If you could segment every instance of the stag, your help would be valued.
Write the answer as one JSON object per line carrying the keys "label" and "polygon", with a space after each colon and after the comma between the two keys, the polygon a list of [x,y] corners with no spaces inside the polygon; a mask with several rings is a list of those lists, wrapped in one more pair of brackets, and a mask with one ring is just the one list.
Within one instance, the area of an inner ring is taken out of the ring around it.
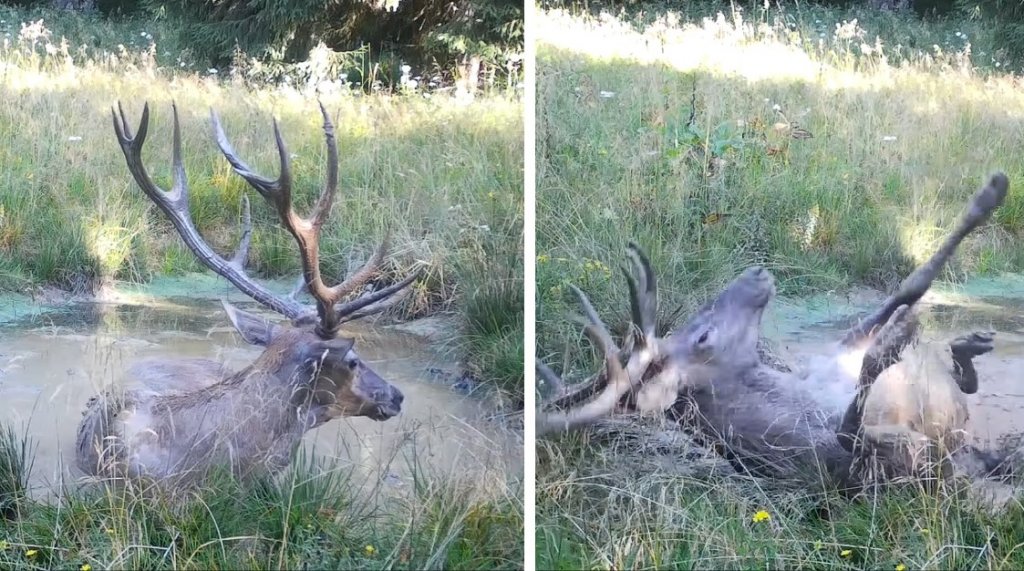
{"label": "stag", "polygon": [[128,370],[130,384],[123,390],[110,390],[92,398],[87,405],[77,432],[77,464],[85,474],[110,478],[144,479],[181,485],[198,482],[214,467],[227,467],[240,479],[259,473],[273,473],[288,465],[304,433],[340,416],[364,416],[381,422],[399,414],[404,394],[381,377],[354,351],[354,339],[338,335],[341,324],[381,312],[401,299],[398,294],[418,277],[418,271],[387,287],[352,298],[376,274],[388,248],[386,238],[363,266],[335,286],[326,285],[319,266],[319,234],[331,211],[338,185],[338,153],[333,124],[321,104],[327,152],[326,182],[309,218],[300,217],[292,207],[292,179],[288,152],[275,119],[273,127],[280,164],[278,179],[259,175],[234,152],[214,111],[211,120],[217,145],[234,170],[276,210],[282,224],[298,243],[302,269],[301,283],[315,301],[315,307],[297,301],[298,288],[289,296],[277,296],[245,273],[252,227],[248,198],[243,197],[243,229],[239,245],[230,259],[219,255],[201,236],[190,219],[188,187],[182,157],[179,117],[173,106],[173,185],[169,192],[157,186],[142,161],[142,151],[149,128],[149,107],[146,103],[136,135],[132,131],[121,105],[112,112],[115,133],[128,168],[139,187],[167,217],[192,253],[206,266],[260,304],[289,319],[291,323],[276,323],[222,302],[230,322],[247,343],[264,347],[263,353],[247,367],[234,372],[209,359],[142,360]]}
{"label": "stag", "polygon": [[[634,243],[628,248],[637,279],[627,273],[633,328],[629,346],[619,349],[582,291],[572,288],[584,309],[586,331],[604,357],[604,371],[567,395],[561,378],[543,363],[537,363],[538,375],[556,389],[556,395],[538,415],[538,433],[565,431],[595,422],[622,407],[667,414],[690,428],[697,439],[722,452],[739,471],[770,476],[821,479],[822,474],[846,489],[856,488],[863,477],[860,459],[888,454],[881,461],[903,467],[935,441],[956,442],[950,435],[962,430],[967,420],[963,394],[977,391],[977,378],[972,359],[992,349],[992,335],[982,332],[958,338],[944,351],[917,343],[914,305],[922,298],[963,239],[987,219],[1005,198],[1009,181],[999,173],[975,194],[956,228],[929,260],[915,270],[881,306],[849,330],[830,354],[812,361],[805,371],[786,371],[766,357],[760,343],[762,314],[775,295],[774,277],[763,267],[748,268],[682,326],[665,337],[656,336],[657,290],[652,265]],[[996,458],[971,448],[960,449],[991,470]]]}

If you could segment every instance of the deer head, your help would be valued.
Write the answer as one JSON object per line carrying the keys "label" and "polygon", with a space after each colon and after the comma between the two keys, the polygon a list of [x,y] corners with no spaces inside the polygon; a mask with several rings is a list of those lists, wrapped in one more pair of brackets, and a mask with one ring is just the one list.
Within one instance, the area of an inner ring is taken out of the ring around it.
{"label": "deer head", "polygon": [[751,266],[738,276],[713,300],[706,304],[681,328],[666,339],[667,350],[676,358],[694,364],[723,365],[741,367],[752,366],[758,362],[757,344],[760,336],[761,322],[764,310],[775,294],[774,277],[762,266]]}
{"label": "deer head", "polygon": [[173,184],[169,192],[155,185],[140,156],[149,128],[149,109],[146,103],[137,132],[133,135],[120,103],[112,113],[115,132],[128,167],[138,185],[171,222],[196,259],[257,302],[289,319],[291,324],[273,323],[223,302],[231,323],[246,342],[266,348],[263,354],[250,368],[280,382],[290,391],[292,404],[306,412],[308,428],[340,416],[364,416],[383,421],[399,413],[404,395],[376,373],[355,352],[353,339],[338,336],[340,325],[384,310],[401,299],[397,294],[418,277],[418,271],[387,287],[346,300],[375,274],[386,253],[386,238],[363,266],[340,283],[330,287],[325,284],[319,266],[319,232],[330,213],[338,186],[338,155],[333,126],[324,107],[320,105],[328,155],[326,182],[310,217],[301,217],[292,209],[292,184],[289,155],[275,119],[274,132],[280,163],[280,175],[274,180],[255,173],[233,150],[215,112],[211,111],[211,121],[218,147],[231,165],[278,213],[282,226],[293,236],[299,247],[302,269],[301,284],[315,300],[315,307],[297,302],[298,287],[290,296],[277,296],[245,273],[252,228],[248,198],[243,196],[243,233],[238,247],[230,258],[221,257],[200,235],[189,216],[187,180],[182,160],[179,120],[176,105],[173,109]]}

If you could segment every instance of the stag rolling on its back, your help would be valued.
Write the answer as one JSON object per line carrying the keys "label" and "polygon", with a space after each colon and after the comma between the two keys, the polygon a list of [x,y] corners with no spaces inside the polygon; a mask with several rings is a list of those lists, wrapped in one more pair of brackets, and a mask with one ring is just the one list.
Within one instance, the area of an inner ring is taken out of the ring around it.
{"label": "stag rolling on its back", "polygon": [[[619,350],[582,292],[576,290],[588,318],[586,330],[605,355],[605,371],[570,394],[557,394],[550,404],[555,410],[538,413],[538,432],[569,429],[591,423],[619,407],[633,404],[640,409],[659,413],[670,409],[671,417],[687,420],[697,438],[722,451],[739,471],[775,476],[803,478],[820,481],[823,474],[842,486],[856,487],[861,477],[854,469],[862,455],[889,448],[904,432],[894,428],[934,423],[926,438],[942,438],[963,428],[962,393],[976,390],[977,382],[971,359],[991,349],[991,335],[977,334],[956,340],[950,345],[952,360],[914,345],[909,349],[929,360],[927,367],[917,369],[897,363],[917,332],[912,307],[921,299],[962,240],[989,217],[1006,196],[1008,181],[999,173],[973,197],[965,216],[932,258],[914,271],[881,307],[848,331],[833,353],[813,361],[805,371],[793,373],[764,362],[758,348],[763,312],[775,294],[774,278],[760,266],[747,269],[682,327],[661,339],[654,332],[657,304],[655,278],[649,263],[634,244],[629,249],[641,286],[628,274],[635,334],[631,350]],[[539,362],[538,374],[552,386],[563,387],[558,375]],[[956,380],[956,395],[946,389]],[[881,374],[882,384],[872,388]],[[581,405],[597,392],[600,396]]]}
{"label": "stag rolling on its back", "polygon": [[214,114],[212,120],[219,147],[234,169],[278,211],[282,224],[299,243],[303,272],[301,283],[316,301],[315,309],[296,302],[297,289],[289,298],[274,295],[244,273],[251,231],[248,199],[244,198],[242,242],[230,260],[219,255],[202,239],[189,217],[187,184],[182,163],[178,115],[174,109],[174,185],[169,192],[156,187],[141,161],[141,151],[148,129],[148,104],[135,137],[122,113],[114,113],[114,126],[129,168],[140,187],[170,220],[189,248],[202,263],[261,304],[289,318],[292,324],[276,324],[223,302],[230,321],[246,342],[265,348],[255,361],[237,373],[206,359],[145,360],[130,368],[127,388],[105,392],[90,400],[78,429],[76,454],[78,466],[87,474],[118,478],[145,478],[177,485],[199,482],[214,467],[227,467],[238,476],[277,470],[288,464],[304,433],[340,416],[362,416],[381,421],[399,414],[404,395],[373,371],[355,352],[353,339],[337,336],[341,324],[382,311],[400,299],[395,295],[417,278],[415,273],[388,287],[344,302],[373,276],[387,249],[383,243],[364,266],[335,287],[325,286],[319,270],[319,229],[330,213],[338,181],[338,159],[333,127],[326,112],[321,106],[328,152],[327,181],[311,216],[303,219],[292,210],[289,155],[274,123],[280,164],[280,177],[274,181],[256,174],[235,155]]}

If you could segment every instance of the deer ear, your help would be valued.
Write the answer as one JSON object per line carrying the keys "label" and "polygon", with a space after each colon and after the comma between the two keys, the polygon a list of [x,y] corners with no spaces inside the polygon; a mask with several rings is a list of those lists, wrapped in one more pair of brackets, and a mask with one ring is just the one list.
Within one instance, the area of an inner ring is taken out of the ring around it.
{"label": "deer ear", "polygon": [[236,308],[225,300],[222,300],[222,304],[230,320],[235,328],[247,343],[262,346],[268,346],[278,331],[279,327],[263,318]]}

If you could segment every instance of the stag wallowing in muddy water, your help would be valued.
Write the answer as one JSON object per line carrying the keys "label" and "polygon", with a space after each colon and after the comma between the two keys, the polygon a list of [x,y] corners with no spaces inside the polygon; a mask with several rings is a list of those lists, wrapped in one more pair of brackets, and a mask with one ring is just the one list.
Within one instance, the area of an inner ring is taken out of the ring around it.
{"label": "stag wallowing in muddy water", "polygon": [[319,265],[319,232],[331,212],[338,184],[338,153],[333,126],[325,109],[321,106],[327,151],[326,182],[310,217],[302,218],[292,208],[293,185],[288,153],[275,120],[274,131],[280,164],[279,178],[269,179],[254,172],[233,150],[215,113],[211,111],[211,121],[219,148],[232,167],[276,210],[282,224],[298,243],[302,268],[302,281],[316,303],[315,308],[296,301],[299,288],[289,296],[277,296],[244,272],[252,230],[248,199],[243,197],[243,233],[233,257],[222,257],[201,237],[190,218],[177,108],[173,108],[173,185],[169,192],[157,187],[143,163],[142,150],[149,128],[149,109],[147,103],[134,136],[121,107],[112,112],[116,135],[129,169],[139,187],[169,219],[189,249],[206,266],[260,304],[288,318],[291,324],[276,324],[223,302],[229,319],[246,342],[266,348],[254,362],[237,373],[206,359],[155,359],[140,361],[129,370],[129,384],[124,390],[111,390],[90,399],[77,432],[77,465],[87,474],[113,478],[143,478],[178,484],[194,483],[215,466],[229,467],[239,478],[287,467],[304,433],[340,416],[365,416],[381,422],[399,414],[404,395],[370,368],[354,350],[354,340],[338,335],[341,324],[380,312],[398,301],[398,294],[417,277],[418,271],[389,286],[348,300],[374,276],[386,253],[386,238],[363,266],[334,287],[326,286]]}
{"label": "stag wallowing in muddy water", "polygon": [[963,239],[987,219],[1006,197],[1009,180],[997,173],[973,198],[954,231],[928,261],[917,268],[881,306],[848,331],[832,353],[815,359],[803,371],[793,372],[767,358],[760,343],[762,314],[776,293],[772,274],[762,267],[749,267],[686,323],[662,338],[656,333],[657,287],[653,268],[641,249],[632,243],[627,250],[634,269],[626,274],[631,300],[632,327],[627,346],[620,349],[583,292],[573,288],[583,308],[585,332],[605,358],[603,372],[569,392],[557,374],[540,362],[537,375],[556,390],[538,415],[538,434],[564,431],[594,423],[619,408],[666,414],[688,428],[697,440],[722,453],[738,471],[758,475],[821,481],[823,475],[844,489],[855,489],[881,465],[886,476],[921,476],[948,457],[987,472],[997,468],[995,456],[964,445],[962,435],[968,418],[965,396],[978,390],[973,358],[992,350],[992,333],[980,332],[961,337],[946,345],[917,341],[915,305],[924,295]]}

